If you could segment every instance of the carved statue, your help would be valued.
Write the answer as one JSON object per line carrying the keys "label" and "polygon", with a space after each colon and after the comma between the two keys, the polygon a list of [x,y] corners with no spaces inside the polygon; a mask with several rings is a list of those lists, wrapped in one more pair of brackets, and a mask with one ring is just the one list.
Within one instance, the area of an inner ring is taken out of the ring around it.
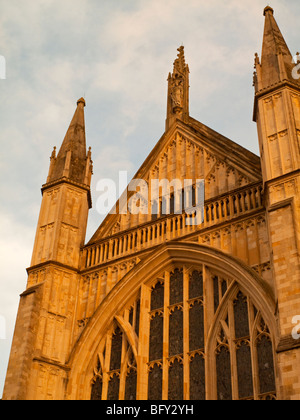
{"label": "carved statue", "polygon": [[178,107],[181,108],[183,107],[183,89],[182,80],[177,78],[175,78],[173,88],[172,86],[171,92],[171,96],[173,109],[178,108]]}

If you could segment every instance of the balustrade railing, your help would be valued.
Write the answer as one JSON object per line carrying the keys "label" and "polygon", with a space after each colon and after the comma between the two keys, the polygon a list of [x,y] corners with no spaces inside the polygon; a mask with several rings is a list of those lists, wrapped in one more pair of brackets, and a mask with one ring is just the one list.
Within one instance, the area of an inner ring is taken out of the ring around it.
{"label": "balustrade railing", "polygon": [[84,264],[85,268],[91,267],[111,261],[132,254],[139,251],[189,234],[202,229],[227,221],[244,214],[262,207],[262,186],[261,183],[249,186],[226,195],[222,195],[218,199],[205,201],[202,217],[203,222],[199,225],[196,220],[196,212],[190,215],[185,213],[166,216],[158,219],[119,233],[109,237],[105,238],[96,244],[84,248]]}

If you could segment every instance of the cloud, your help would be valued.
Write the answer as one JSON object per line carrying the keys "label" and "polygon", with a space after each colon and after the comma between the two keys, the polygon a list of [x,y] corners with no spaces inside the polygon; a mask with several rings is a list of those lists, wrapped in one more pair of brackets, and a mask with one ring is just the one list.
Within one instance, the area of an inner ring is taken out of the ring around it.
{"label": "cloud", "polygon": [[5,310],[9,310],[11,302],[15,299],[15,295],[12,298],[11,291],[18,287],[20,292],[22,292],[26,285],[26,269],[29,265],[33,246],[34,232],[31,226],[27,226],[13,216],[6,214],[0,210],[0,217],[1,221],[0,230],[0,247],[1,251],[0,255],[1,277],[1,286],[0,303],[1,312],[5,307]]}

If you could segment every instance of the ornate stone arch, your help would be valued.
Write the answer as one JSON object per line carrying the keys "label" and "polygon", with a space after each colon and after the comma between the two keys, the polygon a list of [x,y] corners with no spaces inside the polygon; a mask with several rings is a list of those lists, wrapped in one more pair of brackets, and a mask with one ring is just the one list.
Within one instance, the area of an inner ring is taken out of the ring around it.
{"label": "ornate stone arch", "polygon": [[[277,398],[276,389],[277,389],[276,360],[275,349],[278,342],[274,322],[272,307],[264,306],[259,306],[260,299],[256,300],[258,294],[245,289],[240,283],[233,281],[223,297],[212,321],[212,327],[209,331],[207,339],[205,352],[206,356],[206,373],[211,375],[207,392],[207,399],[226,399],[224,395],[220,394],[218,388],[218,375],[216,361],[220,349],[225,348],[230,355],[228,359],[230,363],[228,379],[231,396],[227,399],[261,400]],[[258,341],[263,337],[271,344],[267,350],[268,354],[264,354],[265,360],[269,365],[269,374],[274,375],[270,384],[264,384],[266,371],[260,372],[258,348]],[[239,366],[237,354],[243,345],[247,350],[248,359],[243,355]],[[239,301],[244,303],[244,317],[240,310],[236,310],[235,305]],[[223,360],[222,371],[226,370]],[[251,392],[246,388],[250,386]],[[248,376],[244,371],[248,370]]]}
{"label": "ornate stone arch", "polygon": [[[240,261],[213,248],[193,243],[170,242],[157,248],[154,252],[141,262],[119,282],[101,304],[85,328],[73,351],[69,361],[70,370],[67,388],[67,399],[91,399],[91,379],[94,373],[95,362],[101,341],[106,334],[113,320],[117,321],[138,361],[137,398],[142,399],[148,399],[148,384],[147,379],[151,369],[161,369],[161,374],[165,379],[171,367],[184,376],[184,381],[189,380],[188,364],[195,359],[202,358],[208,361],[205,368],[207,372],[211,366],[209,353],[217,334],[221,320],[225,328],[227,304],[239,290],[248,297],[259,312],[267,326],[274,345],[277,341],[275,316],[275,301],[272,289],[250,268]],[[219,303],[215,313],[212,308],[215,304],[210,296],[191,298],[187,294],[188,287],[184,286],[182,292],[182,302],[173,303],[168,300],[161,309],[168,313],[168,317],[164,315],[164,339],[169,334],[166,329],[171,315],[175,311],[181,321],[185,323],[182,329],[184,343],[189,341],[187,322],[189,310],[195,304],[198,309],[206,304],[204,317],[209,318],[212,323],[211,328],[204,327],[205,341],[205,348],[191,352],[187,343],[182,345],[183,354],[166,354],[165,346],[163,358],[149,363],[149,344],[152,288],[160,279],[165,286],[164,296],[169,296],[169,285],[177,275],[175,270],[182,272],[182,280],[185,286],[198,277],[204,276],[204,295],[209,289],[213,291],[214,282],[218,283],[215,289],[220,291]],[[128,312],[133,303],[139,301],[139,338],[136,324],[130,322]],[[206,384],[206,398],[213,399],[215,395],[211,385]],[[163,389],[162,398],[171,398],[170,390]],[[184,397],[190,398],[189,391]],[[255,318],[256,324],[259,318]],[[212,301],[208,304],[207,299]]]}

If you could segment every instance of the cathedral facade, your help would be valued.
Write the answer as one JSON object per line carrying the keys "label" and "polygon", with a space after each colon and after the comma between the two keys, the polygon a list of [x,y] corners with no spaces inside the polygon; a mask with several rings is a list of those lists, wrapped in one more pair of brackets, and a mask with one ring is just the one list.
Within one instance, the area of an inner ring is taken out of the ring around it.
{"label": "cathedral facade", "polygon": [[300,82],[295,71],[297,66],[275,20],[273,8],[266,6],[262,55],[255,57],[254,85],[255,89],[254,120],[257,124],[260,158],[189,116],[189,69],[181,46],[168,79],[168,92],[166,130],[134,178],[136,189],[128,188],[87,244],[85,238],[89,210],[92,204],[90,186],[92,171],[91,151],[86,149],[84,112],[85,100],[81,98],[60,150],[52,153],[48,178],[42,188],[43,196],[27,286],[21,297],[3,396],[8,400],[300,400],[300,341],[297,328],[300,318]]}

